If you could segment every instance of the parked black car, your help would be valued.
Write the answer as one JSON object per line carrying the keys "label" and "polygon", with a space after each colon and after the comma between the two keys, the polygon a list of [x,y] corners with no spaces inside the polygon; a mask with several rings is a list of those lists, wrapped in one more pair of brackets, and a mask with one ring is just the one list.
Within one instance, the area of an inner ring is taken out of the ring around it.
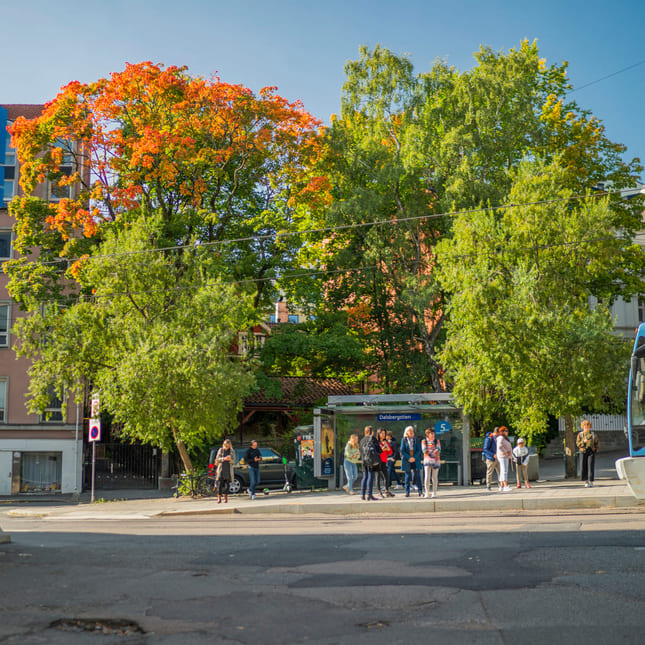
{"label": "parked black car", "polygon": [[[259,467],[260,473],[260,480],[259,489],[268,488],[283,488],[285,484],[285,469],[282,456],[271,448],[259,447],[262,457]],[[236,458],[236,463],[234,467],[235,479],[229,484],[229,493],[234,494],[247,490],[250,483],[247,465],[244,460],[245,448],[235,448]],[[286,462],[286,478],[292,489],[296,488],[295,462]],[[214,478],[216,471],[215,457],[219,448],[214,448],[210,450],[208,471],[210,477]]]}

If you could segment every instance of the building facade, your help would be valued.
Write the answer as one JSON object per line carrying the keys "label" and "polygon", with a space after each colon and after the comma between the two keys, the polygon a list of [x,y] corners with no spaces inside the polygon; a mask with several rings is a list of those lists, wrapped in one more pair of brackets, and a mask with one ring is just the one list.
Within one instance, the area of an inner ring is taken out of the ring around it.
{"label": "building facade", "polygon": [[[65,493],[79,493],[82,485],[83,436],[82,409],[70,404],[64,417],[62,411],[62,402],[53,397],[50,406],[43,415],[31,413],[27,410],[28,375],[29,361],[18,357],[12,348],[13,342],[11,330],[14,322],[22,314],[17,305],[11,301],[7,289],[8,278],[3,271],[0,275],[0,496],[7,495],[60,492]],[[14,222],[8,211],[8,203],[20,193],[19,180],[21,169],[6,128],[18,117],[35,118],[41,113],[43,105],[0,105],[0,262],[14,258],[12,229]],[[44,184],[39,187],[39,196],[46,199],[58,199],[62,197],[54,187]]]}

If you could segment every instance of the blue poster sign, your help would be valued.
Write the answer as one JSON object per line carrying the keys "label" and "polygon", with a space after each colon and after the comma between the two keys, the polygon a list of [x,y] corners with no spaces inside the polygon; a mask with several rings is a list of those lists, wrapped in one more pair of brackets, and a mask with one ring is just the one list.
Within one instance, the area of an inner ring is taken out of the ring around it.
{"label": "blue poster sign", "polygon": [[448,421],[443,420],[436,423],[434,427],[435,432],[437,435],[449,432],[452,430],[451,425]]}

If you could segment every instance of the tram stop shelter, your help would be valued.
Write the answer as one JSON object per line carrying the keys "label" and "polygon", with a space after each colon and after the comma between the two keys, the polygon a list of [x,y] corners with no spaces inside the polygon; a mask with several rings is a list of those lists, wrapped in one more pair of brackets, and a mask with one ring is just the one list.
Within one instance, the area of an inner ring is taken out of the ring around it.
{"label": "tram stop shelter", "polygon": [[419,440],[424,439],[426,428],[433,428],[441,444],[441,465],[439,482],[466,486],[470,480],[470,432],[468,420],[460,408],[456,407],[450,393],[420,393],[416,394],[349,395],[329,396],[325,407],[315,408],[313,422],[314,446],[314,477],[328,480],[329,489],[334,490],[342,486],[344,479],[342,463],[344,448],[351,434],[357,434],[360,440],[364,435],[365,426],[372,425],[375,431],[381,428],[391,431],[399,446],[406,427],[412,425]]}

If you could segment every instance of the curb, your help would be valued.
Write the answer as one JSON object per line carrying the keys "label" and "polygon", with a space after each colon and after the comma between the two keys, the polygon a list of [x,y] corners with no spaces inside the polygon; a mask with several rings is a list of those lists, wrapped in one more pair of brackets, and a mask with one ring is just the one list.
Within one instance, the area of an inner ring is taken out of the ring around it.
{"label": "curb", "polygon": [[322,502],[300,503],[296,502],[267,505],[253,505],[223,509],[202,508],[204,509],[168,510],[159,512],[154,516],[211,515],[227,515],[236,514],[247,515],[290,514],[294,515],[307,514],[349,515],[374,514],[405,514],[449,512],[498,511],[534,511],[639,507],[645,508],[635,497],[624,495],[608,495],[591,498],[578,497],[572,498],[522,498],[450,500],[426,500],[416,503],[382,500],[377,503],[363,502],[332,503]]}

